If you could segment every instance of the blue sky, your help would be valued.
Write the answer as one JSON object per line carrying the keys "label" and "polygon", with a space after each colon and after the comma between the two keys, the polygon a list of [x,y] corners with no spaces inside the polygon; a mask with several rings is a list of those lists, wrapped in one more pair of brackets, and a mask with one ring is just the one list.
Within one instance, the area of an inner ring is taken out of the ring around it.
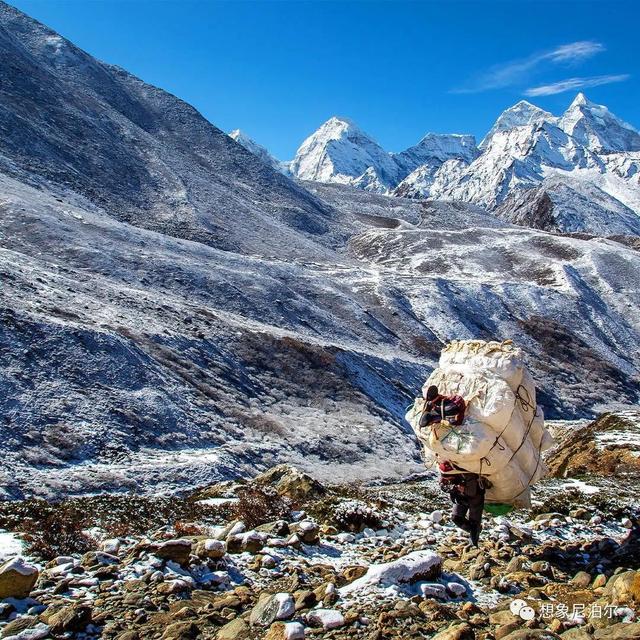
{"label": "blue sky", "polygon": [[349,116],[390,151],[399,151],[416,142],[428,131],[471,133],[481,138],[501,111],[524,97],[557,114],[566,108],[581,85],[590,100],[601,103],[638,128],[640,124],[640,36],[640,2],[537,1],[415,2],[244,1],[134,0],[12,0],[13,5],[45,23],[99,59],[118,65],[191,103],[224,131],[239,127],[282,159],[290,159],[302,140],[332,115]]}

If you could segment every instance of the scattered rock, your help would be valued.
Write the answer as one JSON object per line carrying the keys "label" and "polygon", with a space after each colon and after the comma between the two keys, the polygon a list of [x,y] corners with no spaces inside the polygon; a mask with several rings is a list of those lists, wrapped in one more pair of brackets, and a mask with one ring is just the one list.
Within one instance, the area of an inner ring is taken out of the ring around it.
{"label": "scattered rock", "polygon": [[256,477],[254,480],[258,485],[270,485],[277,491],[279,495],[288,497],[295,502],[303,502],[312,499],[317,499],[322,497],[326,494],[326,490],[323,485],[307,474],[289,465],[283,464],[270,469]]}
{"label": "scattered rock", "polygon": [[225,545],[222,541],[214,539],[207,539],[197,542],[194,553],[200,558],[217,560],[223,557],[225,553]]}
{"label": "scattered rock", "polygon": [[633,603],[640,604],[640,571],[626,571],[611,577],[604,588],[604,596],[609,598],[613,604],[631,604]]}
{"label": "scattered rock", "polygon": [[335,609],[314,609],[307,614],[307,620],[310,626],[321,627],[326,630],[338,628],[345,625],[345,619],[342,613]]}
{"label": "scattered rock", "polygon": [[193,640],[199,636],[199,628],[194,622],[178,622],[171,624],[167,627],[162,635],[162,640]]}
{"label": "scattered rock", "polygon": [[504,637],[502,640],[559,640],[560,636],[555,633],[548,630],[538,629],[533,629],[523,628],[515,631]]}
{"label": "scattered rock", "polygon": [[579,571],[571,580],[572,584],[573,584],[580,588],[584,588],[588,587],[591,583],[591,575],[584,571]]}
{"label": "scattered rock", "polygon": [[48,609],[41,617],[46,624],[50,627],[52,633],[56,634],[60,634],[68,632],[76,632],[83,631],[92,620],[92,608],[85,604],[79,603],[75,603],[70,605],[59,608],[50,612]]}
{"label": "scattered rock", "polygon": [[595,630],[593,636],[597,640],[638,640],[640,637],[640,622],[635,623],[619,623],[599,629]]}
{"label": "scattered rock", "polygon": [[168,540],[154,546],[153,551],[154,555],[165,560],[170,560],[182,566],[187,566],[192,549],[192,544],[190,540],[182,538],[184,539],[178,539]]}
{"label": "scattered rock", "polygon": [[304,626],[298,622],[290,622],[286,623],[280,622],[274,622],[271,626],[264,640],[304,640],[305,636]]}
{"label": "scattered rock", "polygon": [[38,578],[39,572],[37,568],[18,556],[11,559],[3,563],[0,567],[0,600],[7,598],[11,598],[22,599],[28,597],[34,586]]}
{"label": "scattered rock", "polygon": [[258,602],[252,610],[249,617],[249,622],[251,625],[268,626],[275,621],[291,618],[295,612],[295,603],[293,597],[288,593],[278,593],[274,594],[262,593]]}
{"label": "scattered rock", "polygon": [[466,623],[461,623],[459,624],[453,624],[446,629],[437,633],[431,640],[475,640],[475,635],[471,626]]}
{"label": "scattered rock", "polygon": [[220,628],[216,637],[219,640],[249,640],[252,635],[251,629],[247,623],[243,618],[236,618]]}

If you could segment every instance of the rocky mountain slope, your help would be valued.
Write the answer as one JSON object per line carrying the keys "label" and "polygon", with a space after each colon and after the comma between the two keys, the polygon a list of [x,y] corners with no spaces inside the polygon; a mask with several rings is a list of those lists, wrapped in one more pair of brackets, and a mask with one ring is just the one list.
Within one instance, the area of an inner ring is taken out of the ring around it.
{"label": "rocky mountain slope", "polygon": [[546,413],[558,417],[591,416],[609,402],[637,403],[640,332],[637,247],[621,241],[556,235],[517,227],[475,205],[394,198],[334,184],[295,181],[278,172],[203,119],[192,107],[114,67],[98,62],[50,30],[8,6],[0,4],[0,45],[10,63],[2,66],[0,125],[0,278],[0,494],[3,498],[86,493],[98,490],[170,491],[240,474],[250,475],[279,461],[290,461],[319,476],[349,480],[406,474],[420,468],[418,448],[403,415],[447,340],[458,338],[513,338],[526,349]]}
{"label": "rocky mountain slope", "polygon": [[[291,167],[293,175],[304,180],[349,184],[358,188],[404,197],[459,201],[481,206],[516,224],[555,231],[640,235],[640,133],[602,106],[589,102],[583,94],[578,94],[565,113],[559,118],[523,100],[502,113],[477,148],[473,136],[429,134],[418,144],[400,153],[385,153],[373,139],[360,131],[353,122],[332,118],[302,144]],[[544,203],[545,215],[540,215],[541,199]]]}

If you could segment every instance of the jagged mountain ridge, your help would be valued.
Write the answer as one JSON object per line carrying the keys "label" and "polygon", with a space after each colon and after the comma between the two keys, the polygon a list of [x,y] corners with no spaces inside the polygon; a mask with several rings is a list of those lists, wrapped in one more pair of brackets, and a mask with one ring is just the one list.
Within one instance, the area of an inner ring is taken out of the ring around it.
{"label": "jagged mountain ridge", "polygon": [[[10,131],[2,142],[0,224],[0,453],[3,497],[50,496],[107,489],[153,491],[158,487],[192,486],[290,461],[326,477],[349,479],[407,473],[419,467],[418,451],[403,414],[436,359],[442,343],[455,338],[514,338],[528,351],[546,414],[564,417],[592,414],[609,399],[636,403],[640,336],[637,277],[640,255],[635,249],[610,240],[559,237],[517,227],[471,204],[391,198],[337,184],[299,183],[273,170],[176,98],[97,61],[14,9],[0,4],[0,37],[16,64],[3,66],[3,130]],[[133,188],[111,163],[128,156]],[[28,122],[22,110],[25,99],[41,111]],[[44,55],[48,41],[67,55]],[[170,200],[171,186],[180,186],[182,199]],[[93,133],[97,114],[104,127]],[[31,148],[40,134],[43,147]],[[37,128],[46,119],[50,129]]]}
{"label": "jagged mountain ridge", "polygon": [[[592,103],[580,92],[562,116],[557,117],[524,100],[503,112],[478,147],[473,136],[450,134],[428,134],[416,145],[400,153],[387,153],[370,137],[349,120],[332,118],[302,144],[290,166],[293,175],[303,180],[340,183],[371,191],[403,197],[454,200],[480,205],[509,220],[509,203],[518,201],[518,210],[511,219],[521,225],[538,226],[541,219],[534,208],[527,209],[526,203],[534,203],[540,190],[548,194],[549,211],[545,218],[545,229],[570,232],[581,231],[603,234],[640,234],[640,133],[611,113],[606,107]],[[573,197],[578,193],[582,206],[578,207]]]}

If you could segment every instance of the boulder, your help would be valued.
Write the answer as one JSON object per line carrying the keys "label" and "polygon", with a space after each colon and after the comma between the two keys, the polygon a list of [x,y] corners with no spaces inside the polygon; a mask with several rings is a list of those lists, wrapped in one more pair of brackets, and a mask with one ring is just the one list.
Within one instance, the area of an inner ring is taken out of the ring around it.
{"label": "boulder", "polygon": [[92,608],[88,605],[80,603],[74,603],[51,611],[47,610],[41,617],[45,623],[49,626],[52,633],[57,635],[69,632],[79,632],[84,630],[92,621]]}
{"label": "boulder", "polygon": [[619,623],[599,629],[595,630],[593,636],[597,640],[638,640],[640,637],[640,622],[634,623]]}
{"label": "boulder", "polygon": [[249,618],[250,625],[269,626],[275,621],[289,619],[295,614],[295,603],[293,597],[288,593],[278,593],[274,594],[262,593],[259,598],[258,602],[251,611]]}
{"label": "boulder", "polygon": [[27,562],[19,556],[17,556],[3,563],[0,567],[0,600],[7,598],[11,598],[22,599],[28,597],[38,578],[39,572],[37,568]]}
{"label": "boulder", "polygon": [[295,525],[292,529],[303,543],[311,545],[319,543],[319,525],[310,520],[303,520]]}
{"label": "boulder", "polygon": [[640,604],[640,571],[629,570],[615,575],[610,578],[604,588],[603,595],[609,598],[613,604]]}
{"label": "boulder", "polygon": [[540,629],[532,629],[524,628],[515,631],[504,637],[502,640],[558,640],[561,638],[557,634],[548,630]]}
{"label": "boulder", "polygon": [[195,555],[202,559],[210,559],[217,560],[222,558],[225,553],[225,545],[222,541],[214,539],[204,539],[197,543],[194,551]]}
{"label": "boulder", "polygon": [[347,567],[342,571],[342,575],[347,583],[350,583],[366,574],[367,570],[367,567],[362,565],[352,565]]}
{"label": "boulder", "polygon": [[304,626],[298,622],[290,622],[286,623],[280,622],[274,622],[271,626],[264,640],[304,640],[305,636]]}
{"label": "boulder", "polygon": [[285,496],[297,503],[302,503],[306,501],[323,497],[326,493],[325,487],[320,483],[307,474],[289,465],[283,464],[272,468],[261,474],[255,478],[255,482],[259,485],[267,485],[273,487],[281,496]]}
{"label": "boulder", "polygon": [[515,631],[519,630],[522,626],[522,620],[501,625],[497,627],[494,633],[495,640],[502,640],[509,635]]}
{"label": "boulder", "polygon": [[162,635],[162,640],[193,640],[199,636],[199,630],[196,624],[192,622],[176,622],[167,626],[167,627]]}
{"label": "boulder", "polygon": [[25,615],[15,619],[2,628],[2,637],[7,638],[17,635],[26,630],[31,629],[37,625],[39,621],[36,616],[29,615]]}
{"label": "boulder", "polygon": [[153,546],[152,553],[158,557],[165,560],[170,560],[184,566],[188,564],[189,559],[192,549],[192,544],[190,540],[184,538],[176,539],[168,540]]}
{"label": "boulder", "polygon": [[563,640],[593,640],[593,635],[584,629],[578,627],[574,627],[560,634],[560,638]]}
{"label": "boulder", "polygon": [[275,521],[263,524],[256,527],[256,531],[268,534],[277,537],[289,536],[290,532],[290,528],[288,523],[284,520]]}
{"label": "boulder", "polygon": [[432,581],[440,577],[442,570],[442,558],[437,554],[428,550],[421,550],[412,552],[396,560],[387,563],[371,565],[363,576],[340,589],[342,595],[361,590],[366,590],[369,586],[378,585],[388,586],[407,583],[411,584],[421,581]]}
{"label": "boulder", "polygon": [[578,587],[582,589],[587,588],[591,583],[591,579],[592,579],[590,574],[584,571],[578,571],[571,580],[571,583]]}
{"label": "boulder", "polygon": [[471,626],[466,623],[461,623],[459,624],[453,624],[433,636],[432,640],[475,640],[475,635]]}
{"label": "boulder", "polygon": [[344,626],[346,621],[342,613],[335,609],[321,609],[314,609],[307,614],[307,621],[311,627],[320,627],[326,630],[334,629]]}
{"label": "boulder", "polygon": [[248,640],[252,637],[252,633],[251,629],[247,623],[243,618],[236,618],[220,628],[216,637],[219,640]]}

